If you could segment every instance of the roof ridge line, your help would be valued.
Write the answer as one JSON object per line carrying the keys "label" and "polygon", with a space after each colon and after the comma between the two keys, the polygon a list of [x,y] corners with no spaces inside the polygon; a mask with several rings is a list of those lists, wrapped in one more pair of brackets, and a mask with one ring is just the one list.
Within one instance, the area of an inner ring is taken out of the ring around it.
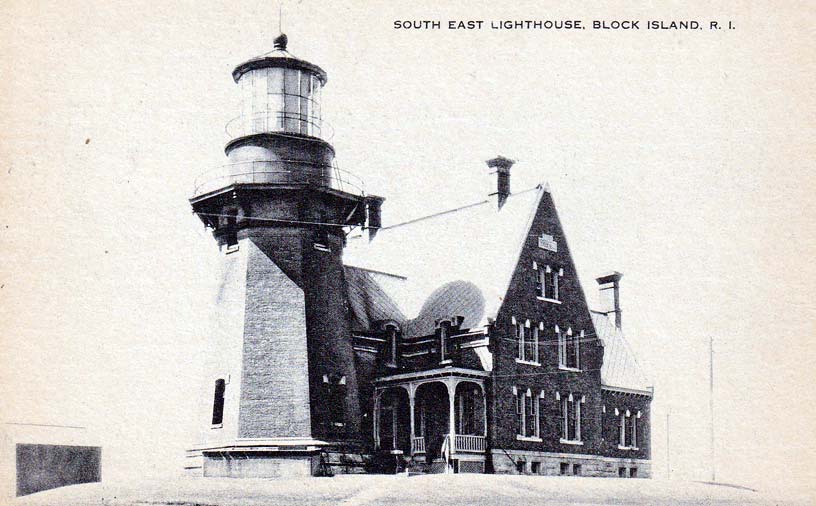
{"label": "roof ridge line", "polygon": [[[429,219],[459,211],[465,209],[493,202],[492,199],[486,199],[475,203],[465,205],[455,208],[442,211],[428,215],[422,216],[417,218],[381,228],[380,230],[387,230]],[[519,191],[520,192],[511,193],[507,198],[533,191],[544,188],[539,184],[534,187]]]}
{"label": "roof ridge line", "polygon": [[358,266],[350,264],[344,264],[344,268],[351,268],[360,270],[384,275],[406,280],[409,279],[405,276],[401,275],[380,270],[372,269]]}

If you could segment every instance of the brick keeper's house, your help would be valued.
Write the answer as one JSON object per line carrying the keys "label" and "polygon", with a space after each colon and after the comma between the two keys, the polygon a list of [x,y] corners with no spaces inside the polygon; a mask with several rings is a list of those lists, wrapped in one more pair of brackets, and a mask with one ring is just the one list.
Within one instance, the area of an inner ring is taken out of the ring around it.
{"label": "brick keeper's house", "polygon": [[222,255],[221,271],[208,346],[200,443],[188,452],[188,473],[209,476],[264,477],[407,469],[420,472],[477,472],[634,477],[650,476],[650,404],[654,391],[640,369],[621,329],[620,272],[599,275],[600,307],[589,309],[550,191],[546,185],[510,192],[511,160],[500,156],[486,162],[497,182],[483,201],[383,228],[381,221],[383,198],[366,193],[360,181],[337,167],[332,146],[324,139],[319,100],[328,76],[321,68],[288,53],[286,35],[280,35],[270,53],[240,64],[232,74],[243,95],[240,115],[228,125],[227,164],[198,178],[191,207],[213,233]]}

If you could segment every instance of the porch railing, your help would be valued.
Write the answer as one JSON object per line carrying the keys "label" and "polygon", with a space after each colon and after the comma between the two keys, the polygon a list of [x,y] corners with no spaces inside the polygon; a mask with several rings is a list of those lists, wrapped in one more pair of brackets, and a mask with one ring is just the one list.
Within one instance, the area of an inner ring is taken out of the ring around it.
{"label": "porch railing", "polygon": [[457,434],[455,437],[455,452],[485,452],[485,436],[473,435],[461,435]]}
{"label": "porch railing", "polygon": [[413,437],[411,441],[411,454],[418,454],[426,452],[425,445],[425,437]]}

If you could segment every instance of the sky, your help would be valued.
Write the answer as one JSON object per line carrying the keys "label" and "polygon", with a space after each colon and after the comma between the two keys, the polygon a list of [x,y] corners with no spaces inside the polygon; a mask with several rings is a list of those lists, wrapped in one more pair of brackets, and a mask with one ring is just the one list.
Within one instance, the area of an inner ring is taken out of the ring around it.
{"label": "sky", "polygon": [[[516,191],[549,182],[586,294],[594,302],[596,274],[621,270],[624,331],[653,381],[653,467],[656,475],[690,479],[710,478],[709,339],[714,339],[715,464],[718,479],[744,484],[801,483],[814,478],[816,447],[814,371],[814,212],[814,61],[811,32],[816,16],[807,2],[649,2],[634,8],[627,2],[603,2],[591,7],[576,2],[454,3],[349,1],[332,5],[306,0],[285,3],[283,23],[291,52],[324,68],[330,77],[323,94],[324,118],[331,126],[339,166],[364,178],[368,192],[386,197],[382,215],[386,225],[485,198],[494,186],[484,161],[500,154],[516,160],[511,185]],[[3,421],[84,425],[102,443],[110,472],[177,473],[184,449],[195,441],[199,381],[218,259],[215,243],[188,205],[195,176],[224,163],[225,124],[238,113],[239,94],[230,72],[239,63],[270,50],[278,29],[278,5],[273,2],[8,2],[0,5],[0,161],[0,340],[0,417]],[[394,30],[394,20],[547,19],[731,20],[737,29],[714,31]]]}

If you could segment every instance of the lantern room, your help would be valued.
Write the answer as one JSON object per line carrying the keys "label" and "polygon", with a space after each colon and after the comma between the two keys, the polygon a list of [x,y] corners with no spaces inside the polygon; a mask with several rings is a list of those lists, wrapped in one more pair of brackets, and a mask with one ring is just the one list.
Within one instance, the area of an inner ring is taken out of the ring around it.
{"label": "lantern room", "polygon": [[240,64],[233,72],[233,78],[240,87],[241,95],[240,115],[227,125],[227,133],[233,139],[264,133],[285,133],[322,138],[322,126],[320,102],[322,86],[327,82],[327,75],[320,67],[295,57],[286,50],[287,36],[282,34],[274,40],[274,51]]}

